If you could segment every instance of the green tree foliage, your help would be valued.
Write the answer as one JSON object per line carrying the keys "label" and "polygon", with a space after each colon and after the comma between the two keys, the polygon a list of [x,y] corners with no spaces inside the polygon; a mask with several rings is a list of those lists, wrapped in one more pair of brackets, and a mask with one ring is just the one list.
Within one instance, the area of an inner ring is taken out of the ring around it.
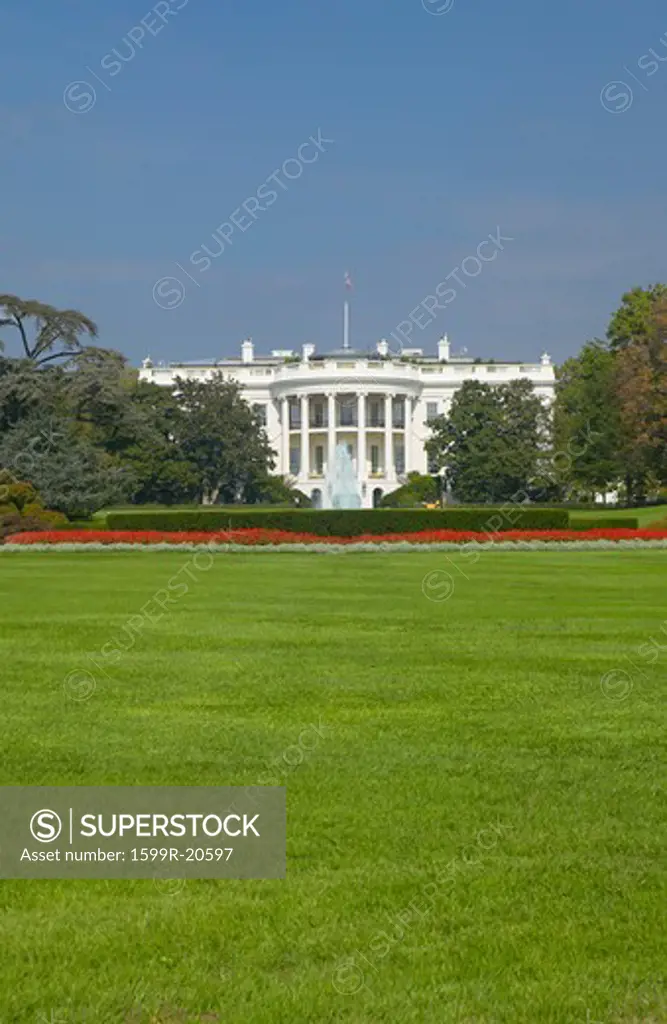
{"label": "green tree foliage", "polygon": [[199,485],[199,476],[196,468],[188,459],[183,451],[181,421],[183,412],[173,391],[149,382],[136,381],[132,390],[126,418],[131,439],[122,452],[122,459],[130,468],[137,484],[132,500],[137,503],[179,504],[197,501]]}
{"label": "green tree foliage", "polygon": [[290,485],[284,477],[272,476],[267,472],[265,476],[259,476],[247,486],[244,495],[245,501],[249,504],[258,504],[281,505],[285,507],[294,507],[307,508],[312,507],[312,502],[304,493]]}
{"label": "green tree foliage", "polygon": [[195,468],[199,498],[203,504],[243,502],[254,483],[266,477],[267,470],[273,468],[274,462],[267,438],[254,411],[242,397],[241,387],[236,382],[225,380],[221,373],[216,373],[207,381],[176,379],[176,393],[181,414],[175,425],[175,437],[187,461]]}
{"label": "green tree foliage", "polygon": [[612,317],[607,334],[615,359],[615,392],[621,424],[620,454],[628,499],[641,501],[645,496],[651,479],[664,484],[667,480],[667,285],[657,284],[644,289],[636,288],[625,294],[620,307]]}
{"label": "green tree foliage", "polygon": [[58,373],[54,367],[39,368],[31,361],[24,359],[16,359],[0,358],[0,434],[27,416],[37,411],[54,413],[58,407],[59,395]]}
{"label": "green tree foliage", "polygon": [[[51,508],[73,515],[86,515],[107,504],[127,499],[140,503],[268,501],[280,486],[268,476],[274,462],[263,430],[237,387],[217,376],[209,383],[180,381],[174,390],[139,381],[137,373],[118,352],[81,344],[81,334],[96,335],[95,325],[83,314],[0,295],[1,326],[16,329],[23,344],[23,358],[0,357],[0,466],[36,485]],[[298,499],[283,486],[279,499],[294,504]]]}
{"label": "green tree foliage", "polygon": [[380,502],[380,507],[395,508],[401,508],[418,507],[422,505],[437,503],[441,497],[441,487],[439,479],[429,475],[424,475],[414,472],[408,474],[407,482],[401,487],[385,495]]}
{"label": "green tree foliage", "polygon": [[619,309],[613,314],[606,334],[612,351],[616,351],[625,348],[633,343],[650,344],[655,335],[655,312],[667,299],[667,284],[654,284],[646,288],[636,287],[624,294]]}
{"label": "green tree foliage", "polygon": [[0,328],[15,329],[19,336],[24,357],[40,365],[59,359],[66,359],[80,352],[83,346],[82,337],[97,338],[98,330],[96,324],[81,312],[74,310],[60,310],[53,306],[36,300],[25,300],[10,294],[0,294]]}
{"label": "green tree foliage", "polygon": [[568,360],[558,369],[554,413],[554,443],[553,476],[562,486],[561,497],[584,497],[590,501],[597,492],[605,492],[616,484],[622,474],[620,409],[616,394],[616,362],[614,354],[601,341],[595,340],[585,344],[579,355]]}
{"label": "green tree foliage", "polygon": [[529,381],[514,381],[497,387],[474,381],[466,381],[454,396],[449,414],[432,421],[432,436],[426,445],[429,456],[445,473],[447,481],[456,499],[463,502],[480,503],[505,501],[521,491],[526,491],[541,469],[548,436],[548,414]]}
{"label": "green tree foliage", "polygon": [[125,500],[131,492],[131,479],[127,470],[77,432],[70,420],[46,418],[38,414],[24,419],[0,437],[0,466],[33,485],[48,508],[59,511],[72,518],[87,516],[103,506]]}

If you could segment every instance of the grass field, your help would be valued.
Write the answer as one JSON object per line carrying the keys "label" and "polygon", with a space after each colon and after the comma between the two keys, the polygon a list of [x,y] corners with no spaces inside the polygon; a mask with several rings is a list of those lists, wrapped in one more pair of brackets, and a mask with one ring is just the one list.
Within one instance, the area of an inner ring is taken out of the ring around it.
{"label": "grass field", "polygon": [[276,881],[195,881],[159,888],[149,881],[0,881],[0,1022],[218,1021],[227,1024],[378,1024],[663,1022],[667,1020],[665,907],[667,903],[664,680],[667,661],[666,552],[494,552],[456,568],[440,553],[381,555],[218,555],[160,621],[143,629],[122,659],[98,677],[88,700],[71,673],[90,668],[90,662],[193,553],[17,553],[0,557],[3,714],[1,784],[247,785],[273,776],[288,787],[288,878]]}
{"label": "grass field", "polygon": [[572,512],[570,517],[574,520],[584,520],[592,518],[628,518],[637,519],[639,528],[649,528],[654,524],[660,522],[664,524],[667,520],[667,505],[657,505],[640,508],[623,508],[616,510],[612,508],[604,508],[599,510],[581,511]]}

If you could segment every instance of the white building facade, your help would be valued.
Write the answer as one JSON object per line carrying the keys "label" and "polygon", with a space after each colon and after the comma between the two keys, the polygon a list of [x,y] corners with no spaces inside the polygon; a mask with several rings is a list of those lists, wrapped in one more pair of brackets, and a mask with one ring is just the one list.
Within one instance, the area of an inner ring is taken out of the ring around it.
{"label": "white building facade", "polygon": [[318,356],[314,345],[304,345],[300,354],[290,350],[274,350],[270,356],[255,355],[252,340],[242,342],[240,359],[225,358],[211,363],[176,363],[154,365],[149,358],[143,361],[139,379],[171,387],[177,377],[205,380],[218,373],[241,384],[247,402],[254,406],[264,424],[269,441],[277,455],[274,473],[285,477],[321,508],[330,504],[326,478],[338,444],[345,444],[354,464],[363,508],[375,507],[384,495],[399,487],[409,472],[428,473],[429,467],[424,445],[430,434],[429,421],[448,412],[453,396],[466,379],[494,385],[518,379],[529,380],[546,405],[554,399],[555,373],[550,357],[545,353],[539,363],[529,364],[475,360],[451,355],[447,337],[440,340],[436,357],[425,355],[421,349],[404,349],[399,357],[391,355],[387,341],[378,342],[375,352],[363,353],[346,347]]}

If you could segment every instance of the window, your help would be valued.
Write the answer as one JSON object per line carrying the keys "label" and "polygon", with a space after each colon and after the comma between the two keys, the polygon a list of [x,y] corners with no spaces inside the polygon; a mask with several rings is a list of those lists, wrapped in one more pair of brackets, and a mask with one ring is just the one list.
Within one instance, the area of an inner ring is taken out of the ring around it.
{"label": "window", "polygon": [[289,429],[298,429],[301,425],[301,413],[300,404],[296,403],[289,403]]}
{"label": "window", "polygon": [[429,474],[437,474],[439,470],[437,460],[434,456],[428,455],[428,461],[427,470]]}
{"label": "window", "polygon": [[403,444],[397,444],[395,450],[395,469],[397,474],[401,475],[405,473],[405,450]]}
{"label": "window", "polygon": [[325,407],[322,402],[316,402],[311,406],[310,419],[310,427],[315,428],[323,428],[327,426],[327,419]]}
{"label": "window", "polygon": [[371,445],[371,474],[379,474],[380,470],[380,449],[378,445]]}
{"label": "window", "polygon": [[315,447],[315,471],[318,475],[322,475],[324,471],[324,447],[320,445]]}
{"label": "window", "polygon": [[356,398],[353,396],[347,396],[339,400],[339,426],[343,427],[348,426],[357,426],[357,418],[356,414],[357,410]]}
{"label": "window", "polygon": [[257,403],[253,403],[253,409],[258,420],[261,426],[265,427],[267,423],[267,410],[265,404]]}
{"label": "window", "polygon": [[298,475],[300,468],[301,459],[300,447],[290,448],[290,474],[294,476]]}
{"label": "window", "polygon": [[371,428],[384,428],[385,423],[384,412],[384,402],[377,400],[371,400],[369,407],[369,419],[368,426]]}
{"label": "window", "polygon": [[429,423],[433,420],[438,416],[438,402],[426,402],[426,422]]}
{"label": "window", "polygon": [[404,428],[405,424],[405,403],[403,399],[394,399],[393,404],[393,409],[392,420],[394,428]]}

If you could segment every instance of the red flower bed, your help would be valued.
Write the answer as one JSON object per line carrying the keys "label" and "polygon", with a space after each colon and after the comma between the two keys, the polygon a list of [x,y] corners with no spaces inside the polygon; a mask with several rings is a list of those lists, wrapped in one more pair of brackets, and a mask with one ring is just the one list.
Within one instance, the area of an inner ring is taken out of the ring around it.
{"label": "red flower bed", "polygon": [[405,534],[377,535],[363,535],[352,537],[323,537],[312,534],[257,528],[250,528],[215,533],[197,532],[63,530],[24,532],[8,537],[6,543],[16,545],[80,543],[112,545],[120,543],[148,545],[162,543],[177,545],[184,544],[237,544],[250,546],[288,544],[322,544],[396,543],[405,542],[424,545],[446,542],[464,543],[474,541],[485,543],[509,541],[526,541],[643,540],[667,539],[667,529],[651,530],[616,529],[523,531],[518,530],[491,534],[466,531],[436,530]]}

